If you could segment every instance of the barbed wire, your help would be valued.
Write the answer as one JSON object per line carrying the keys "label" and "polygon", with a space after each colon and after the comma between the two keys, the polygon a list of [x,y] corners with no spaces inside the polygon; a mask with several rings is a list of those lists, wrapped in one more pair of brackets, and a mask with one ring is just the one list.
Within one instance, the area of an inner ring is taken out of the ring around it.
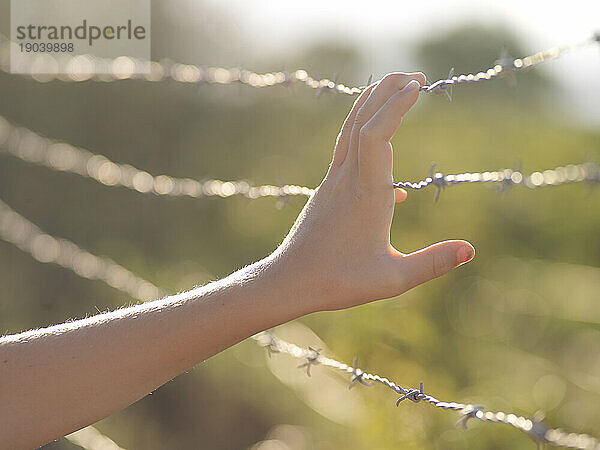
{"label": "barbed wire", "polygon": [[[303,84],[319,92],[330,91],[352,96],[361,93],[364,87],[351,87],[326,78],[316,79],[303,69],[291,71],[277,71],[266,73],[258,73],[250,70],[239,68],[209,67],[175,62],[167,58],[157,61],[144,61],[124,55],[114,59],[95,57],[91,55],[74,56],[63,54],[57,57],[47,54],[32,56],[21,52],[16,48],[18,44],[12,42],[4,35],[0,33],[0,70],[6,73],[11,73],[11,47],[15,46],[12,56],[19,55],[18,59],[12,61],[13,66],[20,75],[29,76],[38,82],[47,82],[55,80],[66,82],[81,82],[88,81],[111,82],[129,79],[143,80],[149,82],[159,82],[170,80],[185,84],[204,84],[223,85],[240,84],[256,88],[276,86],[288,86],[294,84]],[[141,68],[149,65],[151,73],[141,74]],[[28,73],[33,70],[40,73]]]}
{"label": "barbed wire", "polygon": [[54,263],[70,270],[81,277],[93,280],[99,280],[117,289],[138,300],[152,300],[165,295],[158,287],[129,271],[109,258],[96,256],[68,240],[52,236],[46,233],[24,217],[16,212],[0,199],[0,238],[16,246],[41,263]]}
{"label": "barbed wire", "polygon": [[399,397],[396,402],[397,407],[405,400],[409,400],[415,403],[424,402],[439,409],[458,412],[461,416],[458,423],[466,429],[468,421],[472,419],[490,423],[502,423],[525,433],[538,444],[548,444],[567,448],[600,450],[600,441],[590,435],[573,433],[547,427],[541,420],[517,415],[513,413],[488,411],[483,406],[479,405],[440,401],[435,397],[424,392],[422,382],[419,388],[406,388],[399,385],[385,377],[367,372],[357,367],[357,359],[355,358],[352,366],[336,360],[321,355],[320,351],[311,347],[303,348],[274,336],[271,332],[262,332],[252,337],[260,344],[267,349],[270,355],[274,353],[285,353],[305,362],[298,368],[309,368],[316,365],[321,365],[351,376],[349,388],[357,384],[365,386],[370,386],[376,383],[384,386],[395,392]]}
{"label": "barbed wire", "polygon": [[[28,254],[40,263],[52,263],[68,269],[80,277],[93,280],[98,280],[140,301],[147,301],[162,297],[166,294],[148,281],[136,275],[110,259],[93,255],[70,241],[49,235],[21,215],[16,212],[0,199],[0,239],[12,244]],[[104,435],[96,428],[91,425],[65,436],[66,440],[87,450],[125,450],[108,437]]]}
{"label": "barbed wire", "polygon": [[14,156],[22,160],[58,171],[73,173],[96,181],[106,186],[120,186],[142,193],[160,196],[179,197],[184,196],[196,198],[201,197],[227,197],[238,195],[251,199],[266,197],[310,196],[314,191],[311,187],[293,185],[276,186],[270,185],[253,186],[244,180],[228,181],[213,179],[200,180],[162,175],[156,176],[127,164],[116,163],[103,155],[94,153],[67,143],[53,140],[42,136],[26,128],[14,126],[0,115],[0,152]]}
{"label": "barbed wire", "polygon": [[111,439],[102,433],[96,428],[92,426],[88,426],[84,428],[65,436],[65,439],[78,446],[87,450],[126,450],[117,444]]}
{"label": "barbed wire", "polygon": [[507,56],[504,49],[500,56],[489,69],[475,73],[454,75],[454,69],[451,69],[448,78],[439,80],[429,85],[420,87],[422,91],[443,94],[451,101],[452,99],[452,88],[457,85],[477,83],[491,80],[500,76],[512,76],[518,72],[531,68],[544,62],[556,59],[572,51],[594,44],[600,44],[600,31],[591,37],[581,42],[552,48],[521,58],[512,59]]}
{"label": "barbed wire", "polygon": [[446,187],[466,183],[493,183],[501,185],[501,190],[505,190],[513,186],[519,186],[531,189],[577,183],[600,184],[600,167],[592,162],[582,164],[571,164],[541,171],[536,171],[529,174],[523,174],[520,170],[502,169],[496,171],[476,172],[470,172],[448,175],[435,171],[435,165],[431,165],[430,176],[417,182],[403,181],[393,183],[394,187],[415,190],[419,190],[429,187],[436,187],[435,200],[439,199],[440,194]]}
{"label": "barbed wire", "polygon": [[[125,56],[112,59],[100,58],[88,55],[71,56],[65,53],[56,57],[46,53],[34,56],[18,51],[17,45],[0,32],[0,70],[6,73],[11,73],[11,47],[15,46],[12,52],[14,66],[21,75],[26,75],[34,69],[30,75],[35,81],[46,82],[54,80],[69,82],[96,81],[107,82],[131,79],[159,82],[170,79],[176,82],[188,84],[241,84],[256,88],[302,84],[316,90],[318,94],[329,92],[352,96],[360,94],[366,86],[350,86],[328,78],[315,78],[306,69],[260,73],[240,68],[204,67],[192,64],[177,63],[169,59],[158,61],[145,61]],[[475,73],[455,75],[451,69],[449,77],[421,87],[421,92],[443,94],[451,101],[452,88],[457,85],[477,83],[494,79],[500,76],[509,75],[531,68],[541,63],[556,59],[571,51],[600,42],[600,32],[581,42],[552,48],[521,58],[508,58],[503,52],[491,68]],[[150,66],[149,74],[140,74],[140,68]]]}
{"label": "barbed wire", "polygon": [[[305,349],[276,337],[270,332],[262,332],[252,337],[271,354],[276,353],[286,353],[303,361],[299,368],[305,369],[310,377],[311,366],[320,365],[351,375],[350,386],[357,384],[368,386],[374,383],[381,384],[398,394],[397,405],[406,399],[416,403],[425,402],[439,409],[458,412],[461,416],[458,422],[466,428],[468,421],[472,419],[490,423],[503,423],[525,433],[538,443],[577,449],[600,450],[600,440],[585,434],[571,433],[547,427],[541,420],[521,416],[511,413],[489,411],[478,405],[442,401],[424,392],[422,384],[419,389],[413,388],[405,388],[382,376],[369,373],[359,368],[356,358],[352,366],[324,356],[320,354],[320,349],[309,347]],[[0,238],[16,246],[40,262],[57,264],[72,271],[81,277],[99,280],[141,301],[146,301],[165,296],[164,292],[149,282],[135,275],[123,267],[106,258],[93,255],[67,240],[49,235],[11,208],[0,199]]]}
{"label": "barbed wire", "polygon": [[[254,186],[245,180],[227,181],[212,179],[200,180],[163,175],[156,176],[127,164],[115,163],[103,155],[94,153],[67,143],[46,138],[24,127],[17,127],[0,115],[0,154],[9,154],[27,162],[43,166],[58,171],[73,173],[93,180],[107,186],[121,186],[141,193],[174,197],[227,197],[238,195],[251,199],[266,197],[311,196],[315,189],[305,186],[289,184],[281,186],[269,185]],[[436,188],[435,201],[446,187],[466,183],[483,183],[500,185],[503,191],[515,185],[531,189],[577,183],[600,184],[600,167],[592,162],[583,164],[571,164],[524,175],[520,170],[504,169],[482,172],[468,172],[448,175],[434,171],[436,165],[432,165],[429,177],[419,181],[401,181],[393,183],[393,187],[415,190],[419,190],[429,187]]]}

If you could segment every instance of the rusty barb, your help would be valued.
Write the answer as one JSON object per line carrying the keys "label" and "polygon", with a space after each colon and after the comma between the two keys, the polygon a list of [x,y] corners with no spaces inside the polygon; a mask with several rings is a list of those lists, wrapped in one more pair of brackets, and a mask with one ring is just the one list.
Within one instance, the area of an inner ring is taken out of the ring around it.
{"label": "rusty barb", "polygon": [[536,442],[538,446],[546,444],[568,448],[594,450],[600,450],[600,440],[590,435],[566,432],[560,429],[554,429],[545,425],[539,417],[535,416],[530,418],[500,411],[488,411],[481,405],[442,401],[424,392],[422,381],[419,388],[405,388],[384,377],[367,372],[357,367],[357,359],[355,358],[352,366],[324,356],[312,347],[304,348],[278,338],[268,331],[253,336],[259,345],[268,349],[272,352],[285,353],[306,362],[298,367],[303,368],[318,364],[351,376],[351,385],[355,385],[357,381],[364,386],[370,386],[376,383],[382,385],[400,395],[396,402],[397,407],[405,400],[409,400],[414,403],[426,403],[441,410],[454,411],[460,414],[460,418],[456,424],[466,429],[469,420],[475,420],[487,423],[501,423],[523,432]]}

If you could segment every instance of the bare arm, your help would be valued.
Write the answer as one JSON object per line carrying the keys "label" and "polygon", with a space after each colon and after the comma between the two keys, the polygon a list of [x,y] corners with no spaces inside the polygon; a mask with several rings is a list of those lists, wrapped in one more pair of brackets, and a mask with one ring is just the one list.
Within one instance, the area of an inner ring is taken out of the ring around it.
{"label": "bare arm", "polygon": [[390,142],[403,116],[417,100],[419,84],[426,83],[423,74],[390,74],[366,90],[355,103],[338,137],[332,163],[326,177],[305,207],[282,245],[270,256],[219,281],[186,293],[77,321],[6,337],[0,339],[0,447],[17,449],[36,447],[97,421],[129,405],[187,369],[232,345],[260,331],[316,311],[340,309],[400,294],[417,285],[443,274],[473,257],[474,249],[465,241],[446,241],[409,254],[402,254],[391,246],[389,232],[395,205],[406,199],[406,192],[392,188],[392,150]]}
{"label": "bare arm", "polygon": [[276,269],[270,270],[271,261],[265,260],[225,279],[183,294],[73,322],[3,338],[0,342],[0,448],[33,448],[97,421],[133,403],[185,370],[262,329],[268,328],[302,315],[300,301],[285,305],[281,299],[291,299],[292,295],[276,277]]}

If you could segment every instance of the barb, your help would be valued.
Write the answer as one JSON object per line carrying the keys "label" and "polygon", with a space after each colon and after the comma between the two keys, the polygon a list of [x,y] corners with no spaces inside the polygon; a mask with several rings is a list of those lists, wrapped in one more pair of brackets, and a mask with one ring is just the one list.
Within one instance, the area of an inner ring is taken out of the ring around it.
{"label": "barb", "polygon": [[[127,164],[115,163],[103,155],[94,153],[67,143],[53,140],[42,136],[24,127],[17,127],[0,115],[0,154],[8,154],[30,163],[43,166],[56,171],[73,173],[93,180],[109,187],[120,186],[142,193],[165,197],[218,197],[222,198],[238,195],[251,199],[266,197],[277,197],[284,200],[292,196],[311,196],[315,189],[305,186],[289,184],[281,186],[267,185],[253,186],[244,180],[224,181],[213,179],[200,180],[163,175],[156,176]],[[393,183],[393,187],[415,190],[419,190],[431,186],[436,188],[435,201],[439,199],[441,191],[447,187],[465,183],[486,183],[499,184],[504,190],[511,186],[522,186],[532,189],[536,188],[584,182],[595,184],[600,183],[600,167],[591,163],[584,164],[572,164],[525,175],[520,170],[502,169],[496,171],[464,173],[447,175],[435,171],[435,165],[431,165],[430,176],[420,181],[401,181]]]}
{"label": "barb", "polygon": [[436,165],[432,165],[429,177],[416,182],[406,181],[393,182],[394,187],[415,190],[420,190],[431,186],[436,188],[435,201],[439,199],[440,192],[447,187],[465,183],[486,183],[499,184],[503,191],[512,186],[520,186],[532,189],[578,183],[600,184],[600,166],[591,163],[571,164],[541,171],[536,171],[527,175],[518,170],[508,169],[501,169],[496,171],[480,172],[470,172],[448,175],[434,171]]}
{"label": "barb", "polygon": [[[349,375],[353,381],[358,381],[365,386],[377,383],[389,388],[401,397],[397,403],[409,398],[412,402],[425,402],[440,409],[459,412],[463,426],[469,419],[505,424],[524,432],[538,442],[571,448],[600,450],[600,441],[593,437],[585,434],[568,433],[561,430],[548,428],[540,420],[520,416],[510,413],[486,411],[481,406],[452,402],[444,402],[424,392],[422,384],[419,389],[405,388],[384,377],[369,373],[357,367],[357,359],[352,366],[321,355],[319,350],[311,348],[305,349],[276,337],[269,332],[262,332],[253,337],[260,345],[268,350],[269,354],[278,353],[286,353],[298,359],[307,361],[299,367],[309,370],[311,366],[319,364]],[[97,279],[141,301],[146,301],[166,295],[163,291],[109,259],[91,254],[70,241],[49,235],[15,211],[0,199],[0,239],[13,244],[30,255],[39,262],[57,264],[72,271],[79,276],[90,279]]]}
{"label": "barb", "polygon": [[415,403],[424,402],[439,409],[458,412],[461,416],[459,423],[466,427],[468,420],[477,420],[490,423],[502,423],[525,433],[537,443],[571,448],[600,450],[600,440],[585,434],[568,433],[559,429],[552,429],[548,427],[539,420],[518,415],[511,413],[487,411],[482,406],[469,404],[441,401],[423,391],[422,382],[419,389],[403,387],[384,377],[366,372],[356,367],[356,359],[352,367],[346,364],[319,354],[315,355],[312,349],[305,349],[276,337],[271,332],[262,332],[253,337],[261,346],[275,350],[279,353],[286,353],[298,359],[315,358],[317,363],[343,373],[352,375],[352,380],[356,373],[360,373],[361,379],[380,384],[390,389],[401,396],[397,401],[398,406],[403,400],[408,399]]}
{"label": "barb", "polygon": [[374,383],[371,383],[364,381],[363,376],[366,374],[362,370],[358,368],[358,359],[356,356],[353,361],[352,374],[350,382],[348,386],[349,390],[350,389],[355,386],[355,383],[359,383],[365,386],[370,386]]}
{"label": "barb", "polygon": [[[141,75],[136,73],[136,68],[149,62],[123,56],[113,59],[98,58],[88,55],[76,56],[62,55],[56,58],[48,54],[33,57],[19,52],[13,52],[21,57],[13,63],[23,72],[28,72],[28,68],[34,67],[45,74],[34,74],[30,75],[35,81],[46,82],[57,80],[68,82],[98,81],[106,82],[135,79],[151,82],[161,82],[169,79],[179,83],[190,84],[218,84],[222,85],[239,84],[257,88],[301,84],[317,91],[317,96],[327,92],[352,96],[360,94],[366,86],[349,86],[338,82],[335,75],[332,80],[327,78],[314,78],[306,69],[299,69],[291,72],[281,71],[266,73],[259,73],[240,68],[206,67],[190,64],[177,63],[168,59],[150,62],[150,73]],[[600,43],[600,33],[596,33],[593,37],[582,42],[549,49],[521,58],[509,59],[503,53],[491,68],[477,73],[463,74],[454,77],[452,70],[447,78],[421,87],[421,92],[443,94],[451,101],[452,86],[487,81],[506,75],[511,75],[544,62],[556,59],[568,52],[596,43]],[[10,74],[11,46],[17,46],[4,35],[0,33],[0,70]],[[102,70],[105,74],[94,74]]]}
{"label": "barb", "polygon": [[[306,361],[298,366],[298,368],[302,368],[306,367],[307,376],[311,377],[310,369],[313,365],[317,365],[319,362],[319,358],[321,349],[316,349],[309,346],[308,351],[305,357]],[[270,351],[272,352],[272,348]]]}
{"label": "barb", "polygon": [[445,79],[441,79],[429,85],[421,87],[421,91],[442,94],[446,95],[449,101],[453,100],[451,91],[452,87],[457,85],[477,83],[494,79],[500,76],[513,76],[518,72],[531,68],[545,62],[553,60],[558,58],[569,52],[600,42],[600,32],[590,38],[578,43],[551,48],[522,58],[511,59],[507,57],[505,48],[502,51],[500,57],[489,69],[475,73],[456,75],[453,74],[454,69],[451,69],[449,76]]}
{"label": "barb", "polygon": [[231,181],[224,181],[213,179],[199,180],[188,178],[179,178],[166,175],[156,176],[127,164],[115,163],[103,155],[94,153],[67,143],[56,141],[42,136],[26,128],[16,127],[0,115],[0,152],[14,156],[22,160],[58,171],[73,173],[96,181],[106,186],[120,186],[142,193],[173,197],[227,197],[238,195],[251,199],[266,197],[310,196],[314,192],[312,188],[294,185],[274,186],[270,185],[254,186],[243,180]]}

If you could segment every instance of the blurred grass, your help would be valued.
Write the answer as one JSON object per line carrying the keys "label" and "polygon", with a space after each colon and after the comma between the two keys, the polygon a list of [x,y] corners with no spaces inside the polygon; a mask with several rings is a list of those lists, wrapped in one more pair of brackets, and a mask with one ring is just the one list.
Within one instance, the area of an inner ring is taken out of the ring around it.
{"label": "blurred grass", "polygon": [[[600,420],[600,306],[597,301],[600,278],[599,194],[580,184],[532,191],[519,188],[500,194],[487,187],[466,185],[447,189],[435,204],[432,190],[409,192],[408,201],[397,208],[392,233],[393,244],[407,252],[446,238],[466,238],[476,246],[477,258],[465,267],[398,298],[340,312],[315,314],[300,320],[318,334],[339,359],[350,362],[358,355],[361,366],[414,388],[423,380],[426,390],[444,400],[466,401],[529,415],[544,409],[548,424],[596,434]],[[302,87],[255,90],[234,86],[196,87],[123,81],[115,84],[42,84],[0,73],[0,113],[13,122],[150,171],[185,177],[245,178],[257,183],[317,185],[327,169],[335,136],[352,100],[341,96],[316,98]],[[458,416],[415,404],[394,405],[394,396],[382,389],[353,389],[347,407],[363,406],[361,420],[347,427],[312,410],[306,392],[292,389],[273,376],[260,349],[252,342],[244,342],[172,381],[138,403],[99,423],[97,427],[127,449],[245,448],[269,436],[281,436],[280,424],[293,424],[305,438],[287,444],[293,449],[366,448],[389,449],[532,448],[534,444],[521,434],[500,425],[472,424],[466,434],[453,426]],[[173,293],[224,275],[269,253],[282,240],[304,202],[293,198],[279,211],[274,199],[160,199],[117,188],[107,188],[73,175],[55,173],[2,155],[0,162],[0,194],[7,203],[50,233],[67,238],[97,254],[106,255]],[[550,91],[530,92],[528,75],[515,89],[502,84],[459,88],[451,105],[438,96],[424,96],[407,118],[395,139],[395,178],[416,179],[427,175],[431,161],[443,172],[477,171],[522,165],[524,172],[584,161],[599,154],[600,133],[562,123],[560,111],[548,109],[543,97]],[[49,265],[41,265],[5,242],[0,243],[0,331],[10,333],[51,324],[131,302],[122,293]],[[303,389],[319,391],[324,369],[317,367]],[[75,448],[63,439],[46,447],[53,449]]]}

